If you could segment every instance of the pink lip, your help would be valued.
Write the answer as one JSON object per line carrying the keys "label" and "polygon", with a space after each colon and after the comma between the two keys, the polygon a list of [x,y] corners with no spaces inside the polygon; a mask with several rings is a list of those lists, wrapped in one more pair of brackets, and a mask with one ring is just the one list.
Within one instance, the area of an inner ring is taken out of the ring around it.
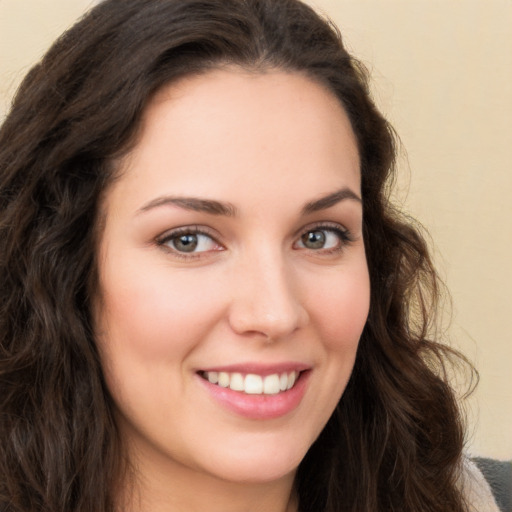
{"label": "pink lip", "polygon": [[[291,412],[298,407],[304,396],[311,371],[302,371],[294,386],[289,390],[280,393],[275,395],[255,395],[247,394],[218,386],[207,381],[198,374],[197,377],[200,382],[213,399],[229,410],[239,415],[250,419],[259,420],[267,420],[281,417]],[[256,373],[260,375],[265,375],[287,371],[287,369],[277,370],[275,366],[270,372],[252,369],[248,372],[248,368],[245,364],[243,367],[234,367],[235,369],[225,370],[232,367],[223,367],[222,370],[213,369],[204,371],[224,371],[245,373]],[[298,366],[294,365],[289,371],[295,370]]]}

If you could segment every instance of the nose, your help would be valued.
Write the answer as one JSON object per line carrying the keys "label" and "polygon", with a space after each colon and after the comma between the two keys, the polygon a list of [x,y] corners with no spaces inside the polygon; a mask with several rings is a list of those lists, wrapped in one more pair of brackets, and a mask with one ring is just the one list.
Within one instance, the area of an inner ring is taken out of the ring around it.
{"label": "nose", "polygon": [[244,265],[240,265],[231,285],[233,291],[231,301],[229,313],[229,322],[233,330],[238,334],[246,336],[261,337],[268,341],[274,341],[285,338],[307,324],[309,320],[307,311],[300,299],[300,283],[293,276],[293,272],[287,266],[280,255],[268,254],[254,257]]}

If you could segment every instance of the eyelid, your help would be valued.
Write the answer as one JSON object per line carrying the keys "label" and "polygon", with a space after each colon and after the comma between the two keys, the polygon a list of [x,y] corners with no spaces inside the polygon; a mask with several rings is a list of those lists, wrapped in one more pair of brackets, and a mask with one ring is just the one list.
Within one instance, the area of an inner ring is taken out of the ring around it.
{"label": "eyelid", "polygon": [[299,237],[306,233],[310,231],[319,230],[328,230],[341,232],[345,235],[352,237],[351,231],[343,225],[337,222],[329,221],[319,221],[307,225],[301,228],[295,233],[295,237]]}
{"label": "eyelid", "polygon": [[[155,244],[174,256],[184,259],[193,259],[203,257],[209,253],[216,252],[220,250],[224,250],[225,246],[219,240],[219,235],[213,230],[207,226],[195,225],[186,225],[170,229],[155,238]],[[300,249],[308,250],[315,253],[326,254],[342,251],[345,247],[356,239],[348,228],[339,223],[330,221],[319,221],[303,227],[295,233],[294,237],[295,241],[293,245],[295,246],[303,235],[311,231],[329,231],[337,233],[340,239],[340,243],[338,247],[334,248],[320,249],[309,249],[306,247],[300,247]],[[202,235],[209,237],[220,249],[217,248],[213,250],[185,253],[172,248],[167,243],[171,240],[185,234]]]}
{"label": "eyelid", "polygon": [[341,251],[348,245],[356,240],[351,231],[340,223],[329,221],[320,221],[306,226],[302,228],[296,233],[294,245],[298,243],[303,235],[312,231],[329,231],[337,233],[340,239],[340,247],[324,249],[309,249],[306,247],[302,247],[299,249],[309,250],[315,253],[322,253],[327,254]]}
{"label": "eyelid", "polygon": [[218,249],[211,251],[203,251],[187,253],[185,252],[181,252],[167,245],[169,241],[182,235],[190,234],[195,235],[201,235],[209,237],[217,245],[224,249],[224,245],[218,240],[218,236],[212,229],[205,226],[195,225],[190,225],[186,226],[182,226],[170,229],[155,238],[155,242],[159,247],[180,258],[189,259],[197,258],[207,253],[216,252]]}

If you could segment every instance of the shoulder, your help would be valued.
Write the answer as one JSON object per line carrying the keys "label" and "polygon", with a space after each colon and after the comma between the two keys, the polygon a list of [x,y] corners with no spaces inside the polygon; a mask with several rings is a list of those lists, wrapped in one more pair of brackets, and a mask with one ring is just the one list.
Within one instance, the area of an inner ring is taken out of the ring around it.
{"label": "shoulder", "polygon": [[469,458],[465,457],[462,464],[462,469],[460,479],[460,485],[471,512],[500,512],[492,493],[491,488],[478,468]]}

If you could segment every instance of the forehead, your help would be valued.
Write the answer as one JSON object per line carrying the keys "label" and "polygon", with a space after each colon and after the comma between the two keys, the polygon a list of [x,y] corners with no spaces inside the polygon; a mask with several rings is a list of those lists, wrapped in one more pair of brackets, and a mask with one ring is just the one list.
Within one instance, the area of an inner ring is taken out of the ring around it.
{"label": "forehead", "polygon": [[167,188],[177,194],[193,192],[203,197],[213,194],[234,195],[233,184],[238,184],[240,198],[243,191],[271,193],[301,181],[303,191],[321,194],[349,183],[356,190],[360,189],[359,160],[356,141],[348,119],[338,99],[325,87],[300,74],[281,71],[251,72],[235,68],[216,70],[183,79],[163,88],[153,97],[144,114],[137,144],[121,163],[122,179],[115,183],[117,188],[129,184],[140,194],[150,195],[160,188]]}

